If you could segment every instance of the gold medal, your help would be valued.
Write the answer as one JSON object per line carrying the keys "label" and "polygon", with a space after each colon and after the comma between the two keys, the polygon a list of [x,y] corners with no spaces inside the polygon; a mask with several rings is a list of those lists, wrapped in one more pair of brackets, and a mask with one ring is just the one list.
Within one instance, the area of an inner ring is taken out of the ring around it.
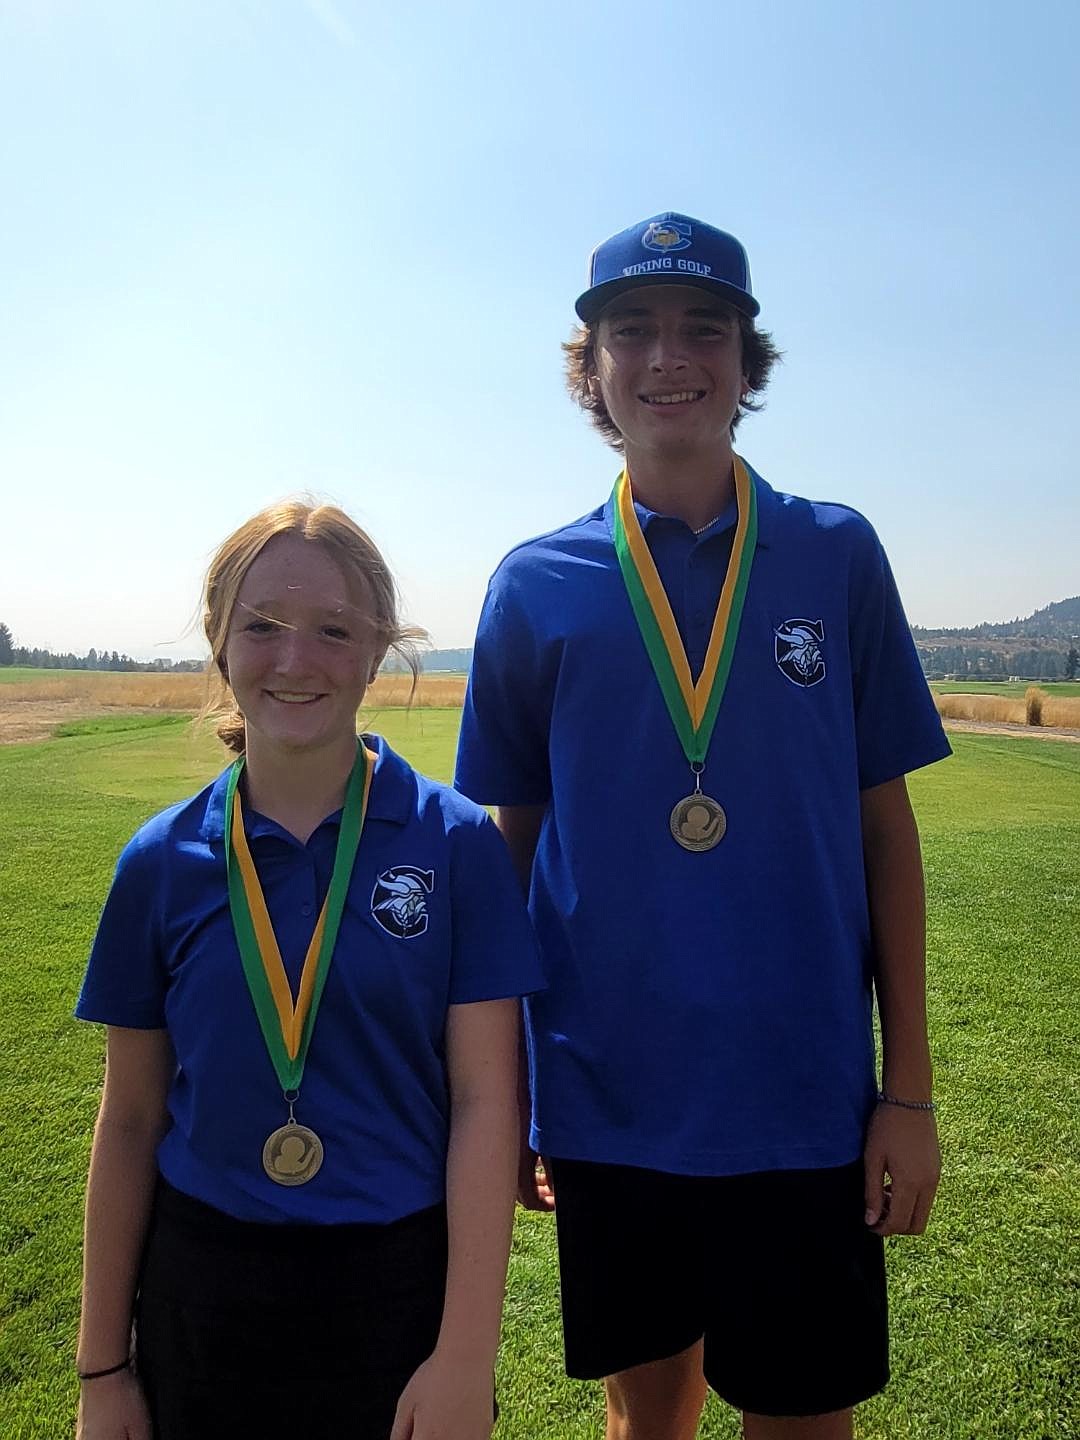
{"label": "gold medal", "polygon": [[234,764],[227,786],[225,808],[226,866],[231,916],[242,965],[264,1041],[288,1107],[288,1121],[265,1140],[262,1153],[263,1170],[272,1181],[283,1186],[299,1186],[312,1180],[323,1164],[324,1148],[316,1132],[296,1122],[294,1112],[312,1033],[336,939],[364,819],[376,757],[360,743],[348,783],[330,885],[303,963],[298,996],[294,999],[246,836],[239,783],[243,757]]}
{"label": "gold medal", "polygon": [[718,712],[730,674],[757,542],[757,498],[750,472],[740,457],[733,456],[733,474],[738,516],[730,559],[721,590],[701,673],[695,681],[670,602],[635,512],[628,470],[624,470],[616,483],[611,502],[613,539],[628,598],[678,739],[695,779],[694,793],[676,803],[668,822],[675,842],[688,851],[703,852],[716,847],[728,829],[724,809],[700,788]]}
{"label": "gold medal", "polygon": [[266,1139],[262,1154],[263,1167],[270,1179],[283,1186],[295,1186],[305,1184],[315,1176],[322,1165],[324,1154],[322,1142],[314,1131],[291,1120],[276,1130]]}
{"label": "gold medal", "polygon": [[676,803],[670,815],[670,826],[671,834],[678,844],[688,851],[701,852],[710,850],[716,846],[724,836],[727,826],[726,815],[720,804],[699,790]]}

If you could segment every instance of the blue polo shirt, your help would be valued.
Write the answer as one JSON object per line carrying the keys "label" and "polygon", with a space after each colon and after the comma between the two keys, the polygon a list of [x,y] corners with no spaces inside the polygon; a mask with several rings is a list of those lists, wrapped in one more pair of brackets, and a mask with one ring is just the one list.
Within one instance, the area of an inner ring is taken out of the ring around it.
{"label": "blue polo shirt", "polygon": [[[630,605],[613,545],[610,502],[563,529],[525,543],[503,560],[490,583],[478,631],[459,747],[456,786],[482,804],[546,806],[532,879],[530,900],[549,988],[528,1002],[534,1103],[532,1143],[550,1155],[705,1175],[846,1164],[858,1156],[875,1087],[871,1008],[871,943],[861,844],[860,793],[950,753],[917,658],[885,555],[868,521],[847,507],[779,494],[756,475],[759,535],[739,638],[701,784],[727,811],[728,833],[709,853],[687,853],[670,837],[669,812],[694,786]],[[733,539],[735,505],[703,534],[637,505],[638,518],[673,608],[695,677],[700,670]]]}
{"label": "blue polo shirt", "polygon": [[[484,810],[416,773],[377,736],[365,741],[377,754],[365,824],[303,1079],[295,1118],[315,1130],[326,1147],[323,1166],[308,1184],[284,1189],[264,1175],[261,1159],[264,1140],[288,1115],[259,1027],[233,933],[227,891],[223,826],[227,771],[200,793],[152,818],[124,849],[100,922],[76,1012],[83,1019],[132,1028],[168,1028],[178,1065],[167,1100],[171,1125],[157,1152],[161,1172],[174,1187],[236,1218],[260,1221],[388,1222],[439,1202],[444,1197],[449,1108],[444,1032],[448,1006],[522,995],[543,983],[532,930],[504,843]],[[327,818],[304,845],[269,818],[245,811],[246,832],[295,997],[308,943],[330,882],[341,811]],[[393,904],[403,874],[417,877],[408,907]]]}

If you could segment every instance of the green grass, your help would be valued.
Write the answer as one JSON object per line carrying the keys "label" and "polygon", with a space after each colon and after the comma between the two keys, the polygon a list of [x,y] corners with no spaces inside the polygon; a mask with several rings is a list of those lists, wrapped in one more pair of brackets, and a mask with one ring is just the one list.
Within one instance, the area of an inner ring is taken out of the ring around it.
{"label": "green grass", "polygon": [[190,723],[191,715],[176,713],[162,713],[150,715],[119,712],[114,715],[78,720],[57,725],[52,732],[53,738],[68,738],[120,733],[139,730],[156,729]]}
{"label": "green grass", "polygon": [[[932,1011],[946,1177],[930,1231],[921,1241],[890,1241],[895,1382],[859,1414],[861,1440],[1056,1440],[1080,1436],[1075,1397],[1071,1397],[1080,1280],[1073,1241],[1080,1226],[1076,995],[1080,976],[1076,855],[1080,852],[1080,745],[957,735],[954,758],[911,779],[923,833],[931,910]],[[216,744],[181,725],[155,726],[151,723],[0,749],[0,895],[0,945],[6,976],[0,1067],[5,1123],[0,1136],[0,1173],[5,1177],[0,1226],[0,1435],[48,1440],[70,1435],[75,1395],[71,1374],[77,1314],[81,1191],[101,1075],[102,1034],[69,1018],[84,960],[115,857],[132,830],[151,812],[199,787],[219,766]],[[600,1433],[599,1387],[573,1384],[561,1376],[553,1224],[542,1216],[518,1216],[499,1384],[502,1440],[584,1440]],[[445,780],[451,768],[459,711],[386,711],[372,722],[419,767]],[[710,1440],[734,1440],[735,1417],[713,1399],[700,1434]]]}
{"label": "green grass", "polygon": [[26,682],[49,679],[61,679],[72,676],[81,676],[87,672],[81,670],[59,669],[36,667],[0,666],[0,684]]}
{"label": "green grass", "polygon": [[930,689],[937,694],[976,694],[1010,696],[1023,696],[1030,685],[1035,685],[1054,698],[1068,698],[1080,696],[1080,681],[986,681],[971,680],[967,681],[930,681]]}

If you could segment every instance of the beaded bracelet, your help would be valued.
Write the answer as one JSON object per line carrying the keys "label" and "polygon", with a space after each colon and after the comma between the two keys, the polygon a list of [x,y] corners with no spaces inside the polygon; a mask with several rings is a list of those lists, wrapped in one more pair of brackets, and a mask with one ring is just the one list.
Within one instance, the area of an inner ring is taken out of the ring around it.
{"label": "beaded bracelet", "polygon": [[911,1110],[932,1113],[936,1112],[937,1107],[934,1101],[914,1101],[902,1099],[892,1096],[880,1089],[877,1094],[877,1102]]}
{"label": "beaded bracelet", "polygon": [[101,1378],[130,1369],[131,1363],[130,1356],[123,1361],[111,1367],[91,1372],[77,1372],[78,1380],[87,1381]]}

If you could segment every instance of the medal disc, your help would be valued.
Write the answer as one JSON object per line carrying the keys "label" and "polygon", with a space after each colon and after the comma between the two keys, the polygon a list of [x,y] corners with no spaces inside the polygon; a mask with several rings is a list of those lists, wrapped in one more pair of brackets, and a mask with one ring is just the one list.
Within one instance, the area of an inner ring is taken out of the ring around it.
{"label": "medal disc", "polygon": [[725,812],[718,802],[699,791],[679,801],[672,810],[670,818],[671,834],[678,844],[688,851],[701,852],[713,849],[724,836],[727,826]]}
{"label": "medal disc", "polygon": [[283,1186],[295,1186],[309,1182],[320,1169],[324,1156],[323,1146],[318,1136],[309,1128],[291,1121],[272,1132],[264,1144],[262,1157],[264,1169],[271,1180]]}

